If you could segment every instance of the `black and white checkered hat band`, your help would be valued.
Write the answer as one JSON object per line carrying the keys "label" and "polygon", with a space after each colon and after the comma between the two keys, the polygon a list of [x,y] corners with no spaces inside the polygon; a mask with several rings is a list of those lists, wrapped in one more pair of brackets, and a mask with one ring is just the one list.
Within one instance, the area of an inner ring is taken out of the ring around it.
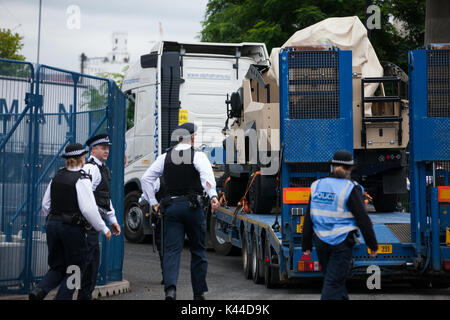
{"label": "black and white checkered hat band", "polygon": [[85,151],[87,150],[81,149],[83,150],[77,150],[69,152],[63,154],[63,156],[68,157],[81,155],[87,152]]}
{"label": "black and white checkered hat band", "polygon": [[110,144],[110,140],[106,138],[102,138],[102,139],[97,140],[91,143],[90,147],[91,145],[91,147],[96,145],[99,144],[105,143]]}
{"label": "black and white checkered hat band", "polygon": [[333,164],[337,164],[350,165],[354,165],[354,161],[353,160],[349,161],[335,160],[334,159],[330,162]]}

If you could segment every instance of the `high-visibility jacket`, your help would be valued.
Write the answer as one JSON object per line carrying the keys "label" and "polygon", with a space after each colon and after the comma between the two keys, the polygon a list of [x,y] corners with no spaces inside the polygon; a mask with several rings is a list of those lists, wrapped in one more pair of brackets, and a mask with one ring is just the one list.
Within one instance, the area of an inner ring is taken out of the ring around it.
{"label": "high-visibility jacket", "polygon": [[349,232],[358,229],[353,215],[347,206],[347,201],[354,187],[357,186],[363,188],[355,182],[347,179],[342,179],[330,177],[326,177],[315,181],[311,186],[311,191],[310,214],[315,234],[323,241],[331,245],[335,245],[339,244],[345,240]]}

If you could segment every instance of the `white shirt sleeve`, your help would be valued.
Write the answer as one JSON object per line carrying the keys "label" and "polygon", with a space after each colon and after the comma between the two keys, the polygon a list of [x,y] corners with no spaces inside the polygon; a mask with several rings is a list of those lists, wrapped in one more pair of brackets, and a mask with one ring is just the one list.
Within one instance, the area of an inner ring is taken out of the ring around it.
{"label": "white shirt sleeve", "polygon": [[46,216],[49,214],[51,203],[50,191],[51,189],[51,182],[50,182],[44,194],[44,196],[42,202],[42,211]]}
{"label": "white shirt sleeve", "polygon": [[86,163],[83,167],[83,171],[84,171],[92,176],[92,189],[94,192],[100,183],[102,178],[98,166],[90,163]]}
{"label": "white shirt sleeve", "polygon": [[111,211],[108,211],[107,214],[107,219],[109,224],[111,225],[117,223],[117,219],[115,215],[115,210],[113,206],[111,199],[110,201],[110,205]]}
{"label": "white shirt sleeve", "polygon": [[155,197],[155,182],[163,173],[166,154],[165,153],[157,157],[157,158],[145,172],[141,179],[141,186],[143,193],[142,197],[151,205],[156,205],[158,202]]}
{"label": "white shirt sleeve", "polygon": [[103,232],[105,235],[109,230],[105,223],[101,217],[96,203],[92,189],[92,182],[88,179],[79,179],[76,184],[78,204],[81,212],[86,219],[92,226],[96,231]]}
{"label": "white shirt sleeve", "polygon": [[212,167],[206,155],[202,152],[195,152],[193,162],[194,166],[199,173],[202,186],[205,191],[209,197],[217,196],[215,176],[214,175]]}

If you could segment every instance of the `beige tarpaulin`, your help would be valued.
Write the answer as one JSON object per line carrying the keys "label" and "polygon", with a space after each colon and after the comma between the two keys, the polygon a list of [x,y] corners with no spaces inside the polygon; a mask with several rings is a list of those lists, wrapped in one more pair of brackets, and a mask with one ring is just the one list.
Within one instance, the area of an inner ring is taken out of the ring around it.
{"label": "beige tarpaulin", "polygon": [[[282,47],[301,45],[317,45],[330,44],[338,47],[339,49],[352,51],[352,63],[353,67],[361,67],[362,73],[362,77],[379,77],[383,76],[383,69],[367,36],[367,31],[363,24],[357,16],[352,17],[329,18],[306,28],[298,31],[285,42]],[[276,79],[278,84],[278,74],[279,70],[278,55],[281,48],[273,48],[270,56],[271,64],[268,76]],[[365,96],[372,96],[378,86],[378,83],[365,84]],[[370,105],[366,105],[365,111],[366,115],[370,115]]]}

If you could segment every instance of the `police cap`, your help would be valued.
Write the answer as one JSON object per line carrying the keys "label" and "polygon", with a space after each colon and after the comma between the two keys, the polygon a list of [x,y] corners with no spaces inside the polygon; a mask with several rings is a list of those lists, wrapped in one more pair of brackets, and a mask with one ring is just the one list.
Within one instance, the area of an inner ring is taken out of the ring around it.
{"label": "police cap", "polygon": [[352,153],[346,150],[339,150],[334,153],[333,158],[331,161],[331,164],[353,166],[355,163],[353,159]]}
{"label": "police cap", "polygon": [[173,132],[172,134],[172,138],[178,139],[183,138],[187,138],[193,135],[194,135],[197,130],[197,126],[193,123],[188,122],[178,126]]}
{"label": "police cap", "polygon": [[86,145],[87,145],[90,147],[101,144],[108,145],[112,145],[112,143],[110,141],[109,135],[107,134],[100,134],[92,137],[86,141]]}
{"label": "police cap", "polygon": [[74,144],[70,144],[65,148],[65,152],[60,156],[66,159],[73,157],[79,157],[89,152],[79,143],[72,143]]}

